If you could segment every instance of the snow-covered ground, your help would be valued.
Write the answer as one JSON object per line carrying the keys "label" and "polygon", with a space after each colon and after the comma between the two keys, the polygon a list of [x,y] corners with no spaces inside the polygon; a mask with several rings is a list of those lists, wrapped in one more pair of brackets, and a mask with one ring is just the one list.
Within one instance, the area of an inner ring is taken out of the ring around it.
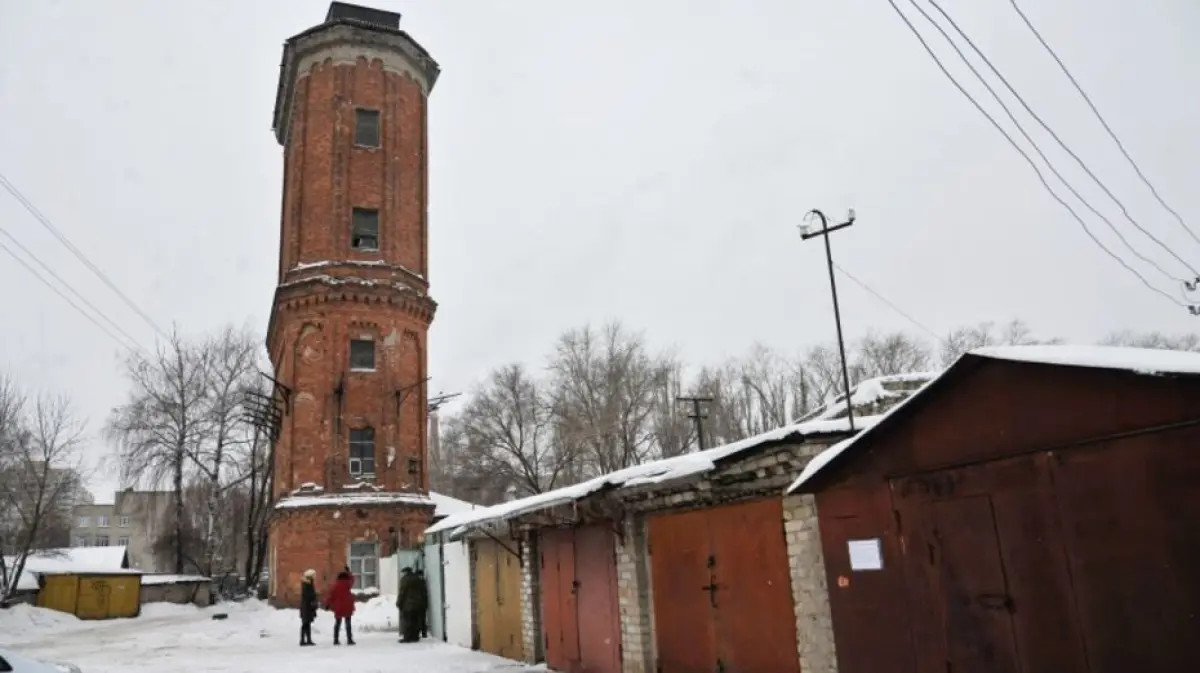
{"label": "snow-covered ground", "polygon": [[[23,605],[0,611],[0,645],[32,658],[77,664],[84,673],[170,673],[177,670],[192,673],[269,673],[288,670],[351,670],[357,673],[409,670],[427,673],[462,673],[546,671],[544,667],[529,667],[517,662],[432,641],[405,645],[398,642],[394,599],[382,597],[360,606],[355,616],[355,647],[332,645],[333,616],[323,611],[312,629],[316,647],[299,648],[299,619],[295,610],[276,610],[256,601],[220,605],[205,609],[167,604],[145,604],[140,618],[89,622],[49,610]],[[213,613],[226,613],[228,619],[212,620]]]}

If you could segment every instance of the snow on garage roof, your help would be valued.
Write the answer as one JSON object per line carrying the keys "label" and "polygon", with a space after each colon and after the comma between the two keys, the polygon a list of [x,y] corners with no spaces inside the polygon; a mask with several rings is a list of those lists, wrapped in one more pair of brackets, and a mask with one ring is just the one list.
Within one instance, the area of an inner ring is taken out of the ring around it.
{"label": "snow on garage roof", "polygon": [[429,491],[429,497],[435,505],[434,518],[440,518],[471,511],[478,508],[480,506],[439,493]]}
{"label": "snow on garage roof", "polygon": [[1071,345],[992,346],[975,350],[968,354],[993,359],[1081,367],[1126,370],[1142,374],[1200,374],[1200,353],[1185,351],[1124,347]]}
{"label": "snow on garage roof", "polygon": [[[852,386],[850,398],[855,414],[872,415],[860,411],[869,410],[873,406],[892,400],[898,400],[907,397],[912,387],[919,387],[940,375],[940,371],[932,372],[917,372],[879,376],[863,380]],[[829,419],[843,417],[848,412],[844,393],[840,393],[832,400],[805,417],[805,419]]]}
{"label": "snow on garage roof", "polygon": [[198,575],[153,574],[144,574],[141,581],[142,585],[182,584],[187,583],[208,583],[212,581],[209,577]]}
{"label": "snow on garage roof", "polygon": [[[22,574],[17,583],[18,590],[34,590],[38,588],[36,575],[46,573],[66,573],[115,572],[124,570],[127,565],[126,547],[122,546],[112,547],[80,547],[31,551],[26,558]],[[10,570],[14,569],[16,557],[5,557],[5,564]]]}
{"label": "snow on garage roof", "polygon": [[[608,488],[621,488],[663,483],[712,471],[718,461],[769,443],[801,439],[805,436],[849,432],[847,418],[813,420],[787,426],[706,451],[657,460],[623,469],[573,485],[523,498],[452,515],[427,529],[426,534],[450,530],[452,536],[460,535],[473,526],[506,519],[576,501],[595,492]],[[867,428],[882,416],[855,418],[856,428]]]}
{"label": "snow on garage roof", "polygon": [[[1200,375],[1200,353],[1160,349],[1082,345],[1026,345],[989,347],[974,350],[962,356],[947,371],[953,368],[964,359],[969,357],[1073,367],[1122,370],[1145,375],[1169,375],[1173,374]],[[812,459],[785,493],[792,494],[858,441],[872,433],[869,428],[864,432],[831,446]],[[881,419],[900,412],[907,404],[920,396],[938,380],[939,376],[883,415]]]}

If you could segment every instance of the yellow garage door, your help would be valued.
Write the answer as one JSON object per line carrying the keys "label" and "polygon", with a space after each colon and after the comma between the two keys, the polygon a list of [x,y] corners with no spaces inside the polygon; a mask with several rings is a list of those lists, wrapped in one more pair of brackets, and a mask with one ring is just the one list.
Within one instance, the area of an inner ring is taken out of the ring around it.
{"label": "yellow garage door", "polygon": [[[520,596],[522,577],[519,559],[495,541],[487,539],[472,542],[476,555],[476,622],[479,633],[479,646],[481,650],[514,660],[523,659],[523,640]],[[515,543],[505,540],[505,545],[515,549]]]}
{"label": "yellow garage door", "polygon": [[105,619],[137,616],[140,611],[140,575],[87,575],[79,577],[79,584],[76,614],[80,619]]}
{"label": "yellow garage door", "polygon": [[38,606],[70,614],[75,614],[78,589],[78,577],[74,575],[43,575],[43,584],[38,593]]}

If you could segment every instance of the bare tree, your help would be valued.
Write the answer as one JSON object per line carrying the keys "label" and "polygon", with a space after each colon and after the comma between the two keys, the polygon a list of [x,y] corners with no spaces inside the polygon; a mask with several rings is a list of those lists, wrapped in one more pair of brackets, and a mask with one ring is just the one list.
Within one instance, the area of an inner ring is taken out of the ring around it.
{"label": "bare tree", "polygon": [[879,333],[872,331],[862,338],[857,344],[855,366],[857,380],[886,376],[926,371],[931,367],[932,355],[928,346],[921,340],[903,332]]}
{"label": "bare tree", "polygon": [[544,391],[521,364],[510,364],[494,371],[485,384],[478,389],[464,407],[460,415],[467,451],[476,454],[481,461],[495,472],[509,475],[509,480],[524,494],[534,494],[558,487],[571,457],[552,441],[550,411]]}
{"label": "bare tree", "polygon": [[103,433],[118,446],[121,479],[123,483],[153,486],[169,483],[174,494],[174,516],[170,534],[176,574],[184,573],[186,525],[184,506],[184,484],[189,465],[189,455],[200,444],[208,422],[205,398],[209,391],[207,381],[209,363],[202,348],[186,342],[176,332],[167,344],[159,348],[153,356],[132,355],[125,361],[125,373],[131,385],[127,402],[113,409]]}
{"label": "bare tree", "polygon": [[1099,343],[1110,346],[1119,346],[1200,352],[1200,334],[1194,333],[1188,333],[1176,335],[1168,335],[1158,331],[1142,332],[1137,332],[1130,330],[1124,330],[1109,334]]}
{"label": "bare tree", "polygon": [[200,425],[191,442],[184,443],[184,452],[195,471],[203,482],[206,514],[203,525],[203,561],[200,566],[201,572],[211,576],[220,560],[217,543],[220,538],[234,539],[232,526],[226,526],[230,534],[219,535],[222,502],[228,490],[243,483],[251,476],[249,471],[238,473],[252,447],[253,435],[252,427],[243,419],[242,401],[246,391],[254,385],[258,374],[258,339],[248,331],[226,328],[215,337],[194,348],[193,358],[202,377],[203,393],[198,399]]}
{"label": "bare tree", "polygon": [[[696,442],[693,426],[675,400],[686,389],[714,397],[704,427],[712,446],[731,442],[818,414],[827,418],[844,393],[842,362],[837,347],[824,344],[808,348],[801,357],[791,358],[757,344],[746,355],[700,369],[695,377],[684,377],[684,366],[677,357],[650,352],[642,335],[613,322],[599,329],[588,327],[568,331],[558,338],[548,363],[548,379],[541,383],[519,368],[523,384],[537,390],[551,409],[546,424],[538,424],[539,453],[545,453],[543,438],[557,455],[571,458],[558,464],[554,487],[663,456],[679,455]],[[506,420],[493,426],[510,431],[524,427],[512,417],[511,393],[507,407],[497,407],[494,388],[485,387],[468,399],[468,413],[445,416],[434,481],[440,489],[483,503],[550,486],[540,482],[531,486],[529,474],[542,472],[496,469],[497,446],[525,444],[479,431],[479,409],[506,408]],[[1020,319],[998,325],[990,321],[955,329],[935,348],[921,338],[902,332],[872,332],[850,344],[848,372],[852,388],[871,378],[925,372],[950,364],[963,353],[985,346],[1062,343],[1057,339],[1040,338]],[[1104,344],[1200,350],[1200,336],[1125,332],[1109,335]],[[923,383],[923,378],[888,381],[880,398],[897,399]],[[876,413],[888,403],[878,400],[855,412]]]}
{"label": "bare tree", "polygon": [[650,423],[654,443],[660,457],[669,457],[684,454],[695,439],[694,426],[690,419],[680,413],[677,398],[684,394],[683,364],[675,356],[664,356],[661,380],[655,390]]}
{"label": "bare tree", "polygon": [[940,352],[940,363],[942,367],[947,367],[964,354],[972,350],[991,346],[1048,344],[1061,343],[1061,339],[1039,339],[1033,336],[1032,330],[1020,319],[1013,319],[998,328],[992,321],[985,321],[973,326],[961,327],[951,331],[942,341]]}
{"label": "bare tree", "polygon": [[[714,444],[732,442],[781,427],[803,416],[820,402],[823,385],[813,382],[820,377],[821,365],[830,367],[829,385],[840,384],[841,379],[836,352],[815,349],[815,375],[809,372],[804,361],[790,358],[776,350],[760,344],[754,344],[745,355],[731,359],[719,366],[700,369],[695,386],[715,398],[706,427],[710,428]],[[827,353],[832,354],[832,360],[825,357]]]}
{"label": "bare tree", "polygon": [[[245,577],[249,588],[255,585],[265,569],[268,539],[267,534],[272,505],[272,490],[274,471],[274,461],[273,444],[269,435],[260,428],[255,427],[250,430],[250,445],[241,470],[249,476],[245,488],[245,517],[239,520],[245,521],[245,542],[246,546]],[[267,386],[261,383],[266,380],[260,377],[248,388],[262,395],[267,395]]]}
{"label": "bare tree", "polygon": [[[803,358],[803,368],[812,391],[815,404],[820,404],[836,395],[844,394],[844,386],[842,368],[842,360],[836,346],[818,345],[808,349]],[[849,371],[851,385],[856,384],[861,378],[861,372],[852,366]],[[853,353],[847,355],[849,361],[853,362]]]}
{"label": "bare tree", "polygon": [[597,330],[589,326],[568,331],[559,338],[548,366],[552,374],[552,408],[556,418],[556,439],[564,449],[581,458],[592,474],[605,473],[640,463],[653,455],[654,443],[652,419],[656,398],[670,367],[662,358],[649,353],[642,334],[628,331],[618,322],[612,322]]}
{"label": "bare tree", "polygon": [[471,445],[465,427],[465,420],[462,413],[444,416],[439,432],[443,457],[438,472],[431,475],[431,483],[435,483],[439,492],[482,505],[494,504],[510,498],[510,494],[518,493],[519,489],[514,482],[514,473],[510,471],[495,473],[490,467],[494,461],[489,448]]}
{"label": "bare tree", "polygon": [[50,540],[53,529],[67,524],[82,487],[83,478],[80,445],[83,427],[65,398],[39,395],[29,410],[26,397],[9,378],[0,376],[0,542],[0,606],[16,594],[29,554],[52,547]]}

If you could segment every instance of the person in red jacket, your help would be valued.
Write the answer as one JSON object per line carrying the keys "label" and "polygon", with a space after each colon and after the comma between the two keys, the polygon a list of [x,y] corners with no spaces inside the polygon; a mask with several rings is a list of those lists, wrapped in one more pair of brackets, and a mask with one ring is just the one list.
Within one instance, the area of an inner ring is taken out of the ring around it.
{"label": "person in red jacket", "polygon": [[347,567],[336,576],[336,580],[329,589],[325,598],[325,606],[327,610],[333,611],[335,618],[334,645],[339,645],[339,635],[342,623],[345,623],[347,645],[355,645],[352,632],[352,618],[355,608],[355,603],[352,591],[355,579]]}

